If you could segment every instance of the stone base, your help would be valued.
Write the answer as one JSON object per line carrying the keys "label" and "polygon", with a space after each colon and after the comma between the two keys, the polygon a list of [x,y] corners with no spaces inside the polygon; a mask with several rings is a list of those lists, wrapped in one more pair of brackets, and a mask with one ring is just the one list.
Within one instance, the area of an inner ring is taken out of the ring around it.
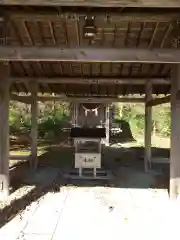
{"label": "stone base", "polygon": [[96,171],[96,175],[93,174],[93,170],[85,169],[84,168],[81,175],[79,175],[79,173],[78,169],[73,169],[75,170],[72,170],[63,174],[64,179],[65,178],[72,179],[77,179],[94,180],[108,180],[113,178],[113,176],[111,172],[106,170],[97,169]]}

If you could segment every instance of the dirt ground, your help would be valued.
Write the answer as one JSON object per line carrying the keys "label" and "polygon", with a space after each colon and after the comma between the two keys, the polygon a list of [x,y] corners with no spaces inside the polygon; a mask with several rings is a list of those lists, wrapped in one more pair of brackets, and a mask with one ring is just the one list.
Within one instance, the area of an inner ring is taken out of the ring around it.
{"label": "dirt ground", "polygon": [[[125,173],[126,169],[139,171],[144,172],[144,154],[143,139],[144,138],[140,137],[135,141],[119,145],[118,144],[108,147],[104,147],[102,153],[102,167],[106,169],[110,169],[115,176],[119,176],[119,170],[122,177],[122,168]],[[74,167],[74,149],[66,144],[64,146],[62,143],[56,144],[44,144],[40,143],[38,149],[38,168],[47,167],[54,167],[60,170]],[[29,171],[29,165],[27,161],[12,160],[10,163],[11,189],[18,188],[18,185],[22,182],[24,177]],[[156,173],[156,181],[152,183],[153,187],[164,187],[168,188],[169,180],[169,163],[156,164],[152,164],[152,169],[150,169]],[[153,135],[152,142],[152,157],[154,158],[158,157],[163,158],[169,158],[169,139],[165,138],[155,137]],[[13,151],[9,154],[16,154],[21,155],[30,153],[30,148],[21,146],[20,146],[18,150],[18,144],[15,151],[13,147]],[[116,183],[118,178],[116,177]],[[111,184],[115,184],[114,182]]]}
{"label": "dirt ground", "polygon": [[[117,144],[109,147],[104,147],[102,153],[102,168],[110,170],[113,174],[114,178],[109,181],[75,181],[64,179],[62,174],[64,170],[71,169],[74,167],[74,148],[69,146],[61,144],[55,145],[45,144],[44,147],[41,143],[39,147],[38,168],[37,172],[30,170],[28,162],[22,161],[12,161],[10,169],[10,195],[7,201],[3,203],[0,203],[0,208],[2,212],[0,219],[0,226],[2,226],[24,209],[35,199],[40,198],[46,192],[59,192],[62,186],[108,186],[116,188],[143,189],[151,188],[154,189],[169,189],[169,163],[160,163],[152,164],[151,170],[147,173],[144,172],[144,163],[143,159],[144,153],[144,149],[142,145],[141,139],[132,143],[127,143],[123,145],[119,146]],[[152,147],[152,153],[153,157],[158,157],[169,158],[169,153],[168,144],[166,144],[166,148],[158,147]],[[13,150],[13,154],[18,153],[26,154],[30,149],[21,147],[20,149]],[[163,142],[159,139],[159,143]]]}

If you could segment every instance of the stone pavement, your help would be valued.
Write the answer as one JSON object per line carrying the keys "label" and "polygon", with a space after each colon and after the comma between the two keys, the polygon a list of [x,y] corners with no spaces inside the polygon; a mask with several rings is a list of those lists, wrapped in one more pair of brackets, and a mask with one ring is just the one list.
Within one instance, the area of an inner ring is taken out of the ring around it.
{"label": "stone pavement", "polygon": [[178,234],[180,215],[180,208],[178,203],[170,203],[168,199],[168,194],[166,190],[138,189],[107,188],[103,187],[89,187],[85,188],[79,187],[63,187],[60,192],[54,193],[48,193],[38,200],[34,202],[21,213],[0,229],[0,239],[15,240],[19,239],[24,240],[72,240],[76,239],[81,240],[100,240],[121,239],[125,240],[134,239],[142,240],[171,239],[175,240],[180,238]]}

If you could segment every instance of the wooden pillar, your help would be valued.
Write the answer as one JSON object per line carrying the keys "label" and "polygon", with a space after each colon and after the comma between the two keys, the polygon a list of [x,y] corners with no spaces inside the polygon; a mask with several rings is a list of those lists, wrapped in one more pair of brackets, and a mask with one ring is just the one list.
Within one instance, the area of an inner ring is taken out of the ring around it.
{"label": "wooden pillar", "polygon": [[6,198],[9,194],[9,121],[8,123],[9,117],[9,106],[10,96],[9,92],[10,84],[10,80],[8,79],[9,73],[9,67],[7,63],[1,63],[0,66],[0,200],[2,200]]}
{"label": "wooden pillar", "polygon": [[180,64],[172,66],[171,86],[171,138],[170,159],[170,198],[172,199],[176,199],[180,193],[180,100],[178,96],[178,91],[180,91]]}
{"label": "wooden pillar", "polygon": [[147,102],[151,100],[152,100],[152,83],[149,79],[148,82],[146,84],[146,91],[145,101],[146,99],[145,106],[145,136],[144,140],[145,144],[145,152],[144,165],[145,171],[148,171],[148,166],[150,166],[151,162],[151,142],[152,124],[152,108],[151,106],[147,106]]}
{"label": "wooden pillar", "polygon": [[37,83],[33,82],[31,84],[31,158],[30,167],[36,169],[37,167],[38,162],[37,155],[37,147],[38,129],[38,124],[37,120],[38,116],[38,111],[37,94]]}
{"label": "wooden pillar", "polygon": [[70,113],[70,119],[71,127],[75,126],[74,125],[74,105],[71,101],[69,105]]}
{"label": "wooden pillar", "polygon": [[79,120],[78,122],[79,118],[79,103],[75,103],[75,127],[78,127],[79,125]]}
{"label": "wooden pillar", "polygon": [[71,102],[70,107],[71,114],[70,112],[71,118],[71,123],[72,127],[76,127],[77,126],[78,114],[78,108],[77,103],[75,103]]}
{"label": "wooden pillar", "polygon": [[109,134],[110,122],[109,119],[110,121],[109,117],[110,118],[109,114],[110,116],[109,111],[110,109],[108,104],[107,106],[106,104],[105,109],[105,121],[106,135],[106,141],[105,145],[108,146],[109,146]]}

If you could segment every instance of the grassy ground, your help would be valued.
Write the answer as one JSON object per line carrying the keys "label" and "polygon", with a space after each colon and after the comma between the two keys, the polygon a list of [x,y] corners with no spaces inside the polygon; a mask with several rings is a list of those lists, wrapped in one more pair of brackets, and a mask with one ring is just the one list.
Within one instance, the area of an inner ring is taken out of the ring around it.
{"label": "grassy ground", "polygon": [[[152,147],[163,148],[170,148],[170,138],[158,136],[152,136]],[[137,135],[136,137],[135,135],[136,142],[130,142],[123,144],[121,144],[125,147],[135,147],[133,146],[139,147],[143,147],[144,145],[144,136]]]}
{"label": "grassy ground", "polygon": [[[10,151],[10,155],[22,155],[22,156],[26,155],[30,155],[30,151],[31,153],[30,149],[26,148],[23,149],[15,151]],[[38,146],[38,156],[39,156],[44,153],[46,148],[47,148],[47,145],[43,146]]]}
{"label": "grassy ground", "polygon": [[[39,159],[43,159],[46,163],[46,158],[50,159],[57,158],[53,155],[57,155],[59,159],[60,154],[61,156],[61,158],[64,154],[64,149],[62,153],[62,148],[55,146],[56,151],[49,151],[49,147],[50,145],[44,144],[45,145],[40,144],[42,145],[38,146],[38,156],[43,156]],[[157,136],[152,136],[152,147],[161,148],[170,148],[170,139],[168,138]],[[139,135],[137,135],[133,137],[135,137],[136,141],[130,142],[128,142],[120,145],[126,148],[137,147],[144,147],[144,137]],[[10,155],[30,155],[30,149],[29,147],[25,147],[18,150],[16,150],[10,151]],[[11,160],[10,159],[9,164],[11,168],[13,166],[22,161],[16,160]],[[116,143],[113,147],[119,147]],[[54,147],[51,144],[51,149]]]}
{"label": "grassy ground", "polygon": [[[152,147],[161,148],[170,148],[170,138],[158,136],[152,136]],[[131,147],[144,147],[144,136],[140,135],[136,135],[135,137],[136,141],[124,143],[122,144],[121,145],[128,148]],[[24,147],[23,149],[10,151],[10,155],[29,155],[30,153],[30,148],[28,147]],[[42,145],[41,143],[41,146],[38,146],[38,156],[39,156],[46,152],[46,149],[50,146],[46,144]]]}
{"label": "grassy ground", "polygon": [[[144,173],[144,163],[143,158],[144,154],[143,141],[143,136],[138,136],[134,142],[123,144],[123,147],[103,147],[102,156],[102,168],[111,170],[115,178],[108,184],[120,188],[168,188],[169,184],[169,164],[152,166],[152,172],[148,174]],[[65,170],[74,168],[74,154],[73,156],[74,148],[67,145],[55,144],[57,145],[49,144],[39,144],[38,151],[39,158],[38,159],[38,169],[37,174],[42,175],[46,178],[46,174],[43,175],[43,171],[49,172],[49,169]],[[21,194],[21,198],[27,199],[25,196],[30,186],[34,186],[38,189],[36,184],[34,182],[33,171],[29,171],[29,163],[24,161],[14,161],[10,161],[10,190],[13,196],[14,193]],[[163,149],[169,147],[169,139],[153,136],[152,141],[152,146],[155,146],[159,148],[152,147],[153,156],[168,157],[169,155],[169,149]],[[31,153],[29,148],[22,147],[16,151],[14,150],[9,153],[13,154],[22,155]],[[72,182],[63,180],[62,184],[72,184]],[[17,205],[15,202],[14,204],[15,208]],[[37,195],[36,190],[34,190],[36,195]],[[86,182],[82,184],[88,184]],[[27,195],[33,195],[28,193]]]}
{"label": "grassy ground", "polygon": [[[25,146],[25,147],[18,150],[11,150],[9,154],[11,155],[26,156],[30,155],[31,151],[30,152],[30,148]],[[45,153],[48,146],[46,145],[42,146],[38,146],[38,156],[40,156]],[[18,163],[22,162],[24,161],[16,160],[11,160],[10,158],[9,162],[9,166],[11,167],[17,164]]]}

